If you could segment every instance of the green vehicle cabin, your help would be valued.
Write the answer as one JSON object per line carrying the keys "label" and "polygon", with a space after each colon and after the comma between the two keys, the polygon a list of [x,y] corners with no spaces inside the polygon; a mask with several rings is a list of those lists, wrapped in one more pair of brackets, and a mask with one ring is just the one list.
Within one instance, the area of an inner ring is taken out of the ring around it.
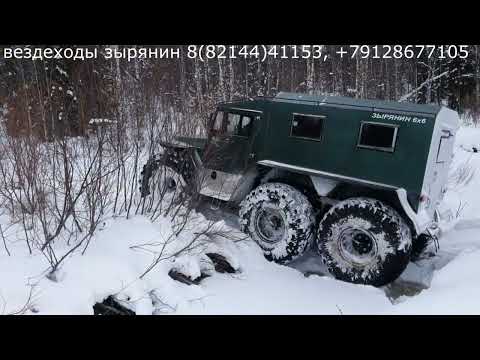
{"label": "green vehicle cabin", "polygon": [[[239,205],[241,228],[257,242],[269,259],[282,263],[288,262],[299,256],[309,247],[315,245],[331,273],[338,279],[358,283],[380,286],[392,281],[402,273],[416,248],[438,235],[438,221],[448,215],[439,213],[439,206],[446,188],[448,172],[452,158],[455,135],[459,125],[458,114],[448,108],[437,106],[289,93],[280,93],[275,97],[219,104],[210,119],[210,131],[207,139],[178,138],[165,146],[170,154],[191,154],[182,160],[189,172],[180,169],[177,161],[168,165],[180,174],[183,182],[196,181],[200,194]],[[142,196],[148,194],[148,179],[142,186]],[[165,159],[157,163],[167,166]]]}

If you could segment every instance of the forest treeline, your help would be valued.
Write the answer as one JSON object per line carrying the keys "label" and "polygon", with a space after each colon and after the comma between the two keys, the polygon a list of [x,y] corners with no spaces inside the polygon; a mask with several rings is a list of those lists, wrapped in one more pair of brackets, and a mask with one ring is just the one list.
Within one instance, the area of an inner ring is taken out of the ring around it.
{"label": "forest treeline", "polygon": [[[279,58],[267,57],[265,61],[255,58],[217,59],[192,59],[186,56],[186,46],[180,46],[181,54],[180,58],[152,59],[107,59],[102,56],[85,60],[57,59],[32,60],[28,59],[0,58],[0,101],[9,133],[17,135],[32,134],[47,138],[64,135],[76,136],[86,134],[89,128],[99,120],[120,121],[121,107],[126,104],[136,103],[147,112],[150,106],[160,106],[166,111],[173,111],[178,118],[180,131],[198,133],[206,123],[207,116],[217,102],[256,96],[273,96],[280,91],[342,95],[351,97],[444,104],[458,111],[466,118],[478,122],[480,110],[480,45],[468,45],[468,57],[452,59],[435,53],[431,56],[426,52],[420,58],[402,59],[363,58],[359,56],[341,58],[337,53],[340,47],[349,45],[323,45],[322,52],[328,55],[325,59]],[[90,46],[100,53],[108,48],[123,49],[135,46]],[[294,49],[287,47],[287,52]]]}

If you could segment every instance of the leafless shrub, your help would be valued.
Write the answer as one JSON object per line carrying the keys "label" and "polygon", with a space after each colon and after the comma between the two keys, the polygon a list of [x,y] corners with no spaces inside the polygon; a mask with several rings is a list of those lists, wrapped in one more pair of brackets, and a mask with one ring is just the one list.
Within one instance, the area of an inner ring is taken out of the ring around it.
{"label": "leafless shrub", "polygon": [[[30,253],[40,251],[50,264],[49,278],[56,280],[55,273],[64,261],[74,252],[81,249],[82,255],[87,249],[98,226],[106,216],[117,215],[130,217],[134,214],[147,214],[155,222],[161,215],[173,218],[176,236],[185,230],[193,210],[200,200],[197,191],[172,197],[162,193],[158,200],[149,204],[146,212],[138,193],[140,171],[145,161],[151,156],[162,152],[161,141],[171,141],[176,135],[199,136],[205,135],[207,106],[195,107],[185,106],[182,113],[166,104],[156,91],[154,83],[148,84],[142,82],[137,73],[129,79],[118,76],[111,103],[115,105],[108,126],[94,126],[86,136],[70,137],[73,133],[78,134],[89,125],[88,110],[84,107],[91,102],[86,91],[78,95],[78,105],[81,113],[80,130],[73,131],[68,127],[76,121],[67,110],[68,106],[56,98],[54,105],[51,94],[52,80],[48,75],[44,82],[39,82],[37,71],[44,71],[34,68],[35,80],[29,91],[23,91],[21,101],[17,101],[15,111],[22,116],[20,124],[22,131],[8,132],[4,123],[0,125],[2,148],[0,159],[0,202],[10,215],[12,223],[20,224]],[[10,255],[2,228],[0,230],[5,250]],[[56,118],[54,108],[62,109],[60,120]],[[68,249],[61,252],[58,245],[66,245]],[[104,114],[96,114],[100,118],[104,118]],[[36,104],[32,113],[31,104]],[[93,89],[97,92],[103,89]]]}
{"label": "leafless shrub", "polygon": [[200,231],[194,232],[192,238],[185,244],[173,252],[167,251],[169,246],[175,241],[180,234],[190,222],[192,219],[187,216],[182,218],[182,221],[177,223],[177,230],[172,233],[164,242],[153,242],[132,246],[131,249],[145,251],[154,254],[155,257],[151,264],[147,267],[140,277],[141,280],[144,277],[160,263],[179,256],[205,245],[205,239],[213,239],[218,237],[229,238],[230,236],[230,231],[218,225],[218,223],[214,221],[208,221]]}
{"label": "leafless shrub", "polygon": [[461,201],[460,201],[459,205],[456,211],[455,218],[458,219],[460,218],[463,212],[467,205],[466,201],[465,203]]}
{"label": "leafless shrub", "polygon": [[6,241],[6,240],[2,225],[0,223],[0,233],[4,246],[6,252],[8,256],[11,256],[11,254],[7,246]]}
{"label": "leafless shrub", "polygon": [[467,186],[471,182],[475,175],[476,170],[470,163],[472,158],[470,158],[465,161],[459,164],[453,171],[450,175],[448,181],[449,188],[454,189]]}
{"label": "leafless shrub", "polygon": [[[36,292],[35,293],[37,284],[28,284],[29,290],[27,296],[27,298],[22,306],[16,310],[7,313],[7,315],[23,315],[30,311],[32,312],[36,312],[38,311],[35,306]],[[2,304],[2,308],[0,314],[5,314],[5,308],[7,304],[5,299],[1,296]]]}
{"label": "leafless shrub", "polygon": [[[6,136],[6,146],[0,166],[0,195],[8,209],[13,221],[21,222],[30,252],[34,249],[40,250],[50,263],[52,273],[56,271],[64,259],[84,242],[88,244],[102,218],[111,204],[112,175],[115,171],[116,163],[107,154],[105,135],[100,133],[95,139],[80,138],[75,139],[64,136],[56,138],[49,142],[44,142],[32,136],[17,138]],[[71,239],[75,241],[72,248],[60,256],[56,254],[54,243],[58,238],[70,244]]]}

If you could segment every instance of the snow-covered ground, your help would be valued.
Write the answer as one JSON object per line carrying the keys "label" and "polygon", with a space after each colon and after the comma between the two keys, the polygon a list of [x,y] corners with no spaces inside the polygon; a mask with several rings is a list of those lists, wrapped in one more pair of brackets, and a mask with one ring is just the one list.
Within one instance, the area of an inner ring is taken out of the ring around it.
{"label": "snow-covered ground", "polygon": [[[6,234],[8,252],[0,242],[0,313],[53,314],[93,314],[93,305],[113,293],[139,314],[480,314],[480,225],[480,153],[466,151],[474,145],[480,146],[480,129],[462,128],[458,135],[454,162],[446,201],[460,220],[454,228],[440,239],[440,249],[435,256],[410,264],[404,274],[392,285],[382,289],[339,282],[328,276],[318,258],[309,253],[288,267],[267,262],[257,246],[239,233],[236,217],[232,214],[206,211],[196,214],[196,219],[179,239],[166,247],[163,260],[142,278],[140,277],[158,255],[164,243],[172,233],[172,224],[165,217],[151,223],[146,217],[138,216],[127,219],[121,217],[108,219],[94,237],[84,255],[79,251],[65,261],[55,282],[44,277],[49,264],[41,254],[30,255],[16,227],[9,227],[7,215],[0,216],[0,223]],[[169,257],[186,244],[207,222],[204,216],[222,218],[216,226],[229,234],[228,239],[222,237],[204,238],[199,246],[179,258]],[[197,275],[201,270],[210,272],[212,276],[201,281],[200,285],[186,285],[170,278],[167,273],[172,267]],[[238,271],[234,274],[221,274],[210,270],[212,266],[204,254],[209,251],[221,252]],[[28,309],[22,309],[30,297]]]}

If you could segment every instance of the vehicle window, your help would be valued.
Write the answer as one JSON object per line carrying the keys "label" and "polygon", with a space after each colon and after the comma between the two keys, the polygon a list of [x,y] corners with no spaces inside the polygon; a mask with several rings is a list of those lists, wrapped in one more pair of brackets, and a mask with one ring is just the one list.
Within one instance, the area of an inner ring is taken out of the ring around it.
{"label": "vehicle window", "polygon": [[313,139],[318,140],[320,139],[322,134],[324,117],[320,116],[306,115],[298,114],[294,114],[293,117],[291,129],[291,136],[296,137]]}
{"label": "vehicle window", "polygon": [[238,133],[239,136],[243,136],[247,137],[250,136],[251,132],[251,128],[253,123],[252,117],[251,116],[244,115],[242,118],[240,126]]}
{"label": "vehicle window", "polygon": [[230,113],[228,114],[227,123],[227,131],[226,131],[228,135],[237,135],[238,130],[240,122],[241,116],[242,115]]}
{"label": "vehicle window", "polygon": [[219,132],[222,128],[222,123],[224,114],[222,111],[218,111],[216,115],[216,116],[213,129],[217,132]]}
{"label": "vehicle window", "polygon": [[362,123],[361,127],[359,140],[358,147],[380,150],[385,151],[393,152],[395,147],[397,133],[398,127],[386,124],[370,123]]}

